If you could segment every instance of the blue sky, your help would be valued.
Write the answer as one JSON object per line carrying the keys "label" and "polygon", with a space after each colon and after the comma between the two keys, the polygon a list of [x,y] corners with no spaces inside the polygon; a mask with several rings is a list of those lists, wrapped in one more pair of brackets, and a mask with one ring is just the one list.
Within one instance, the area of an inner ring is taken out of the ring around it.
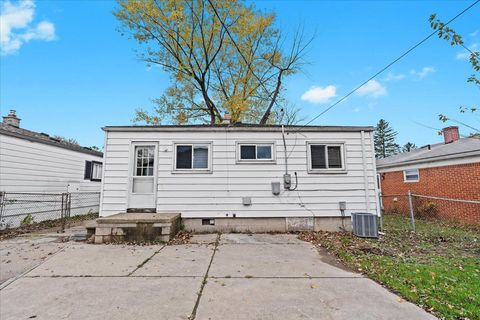
{"label": "blue sky", "polygon": [[[24,128],[77,139],[83,145],[103,145],[102,125],[130,125],[136,108],[152,108],[151,99],[160,96],[169,83],[169,77],[158,68],[149,68],[135,56],[136,43],[115,30],[119,25],[112,13],[116,5],[115,1],[53,1],[44,0],[34,2],[2,1],[2,50],[0,70],[0,111],[3,116],[11,109],[16,109]],[[429,33],[428,16],[435,11],[444,22],[474,1],[255,1],[259,9],[276,12],[278,26],[290,35],[301,22],[307,34],[315,33],[316,37],[306,57],[309,62],[304,71],[291,77],[286,81],[287,99],[302,109],[302,114],[310,119]],[[327,125],[373,125],[381,118],[387,119],[399,133],[398,142],[402,144],[408,141],[421,145],[442,141],[435,130],[423,127],[415,122],[437,128],[444,126],[436,117],[441,112],[479,127],[478,117],[458,114],[458,106],[479,105],[480,91],[466,81],[472,70],[462,51],[437,38],[432,38],[360,91],[313,123]],[[480,3],[450,25],[464,36],[467,45],[478,51],[480,40]],[[7,21],[5,13],[13,8],[18,14]],[[471,131],[461,127],[463,135]]]}

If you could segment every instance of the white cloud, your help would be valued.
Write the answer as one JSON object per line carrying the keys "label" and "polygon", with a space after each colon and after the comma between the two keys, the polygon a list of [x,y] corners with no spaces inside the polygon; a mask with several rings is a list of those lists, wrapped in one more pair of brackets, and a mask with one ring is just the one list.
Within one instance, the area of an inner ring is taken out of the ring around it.
{"label": "white cloud", "polygon": [[355,108],[351,110],[355,113],[361,112],[360,111],[362,110],[358,107],[355,107]]}
{"label": "white cloud", "polygon": [[315,86],[313,86],[308,90],[301,96],[301,100],[306,101],[317,104],[324,103],[328,102],[330,99],[336,96],[336,87],[332,85],[329,85],[325,87]]}
{"label": "white cloud", "polygon": [[480,29],[478,29],[473,32],[469,34],[471,37],[475,37],[480,33]]}
{"label": "white cloud", "polygon": [[[461,60],[465,60],[470,58],[470,52],[466,50],[463,50],[465,51],[458,52],[456,56],[456,59]],[[478,43],[474,43],[468,47],[471,51],[478,51],[479,47],[480,49],[480,44]]]}
{"label": "white cloud", "polygon": [[390,81],[397,81],[402,80],[406,78],[406,75],[404,74],[395,74],[391,72],[389,72],[385,78],[382,80],[387,82]]}
{"label": "white cloud", "polygon": [[22,45],[32,40],[36,40],[51,41],[55,39],[55,28],[54,24],[46,20],[39,22],[36,26],[32,26],[32,23],[35,11],[35,3],[31,0],[23,0],[14,5],[11,1],[6,1],[2,3],[0,11],[0,38],[1,54],[6,55],[14,53],[18,51]]}
{"label": "white cloud", "polygon": [[415,69],[410,70],[410,74],[418,78],[418,79],[422,79],[426,77],[428,75],[437,71],[435,69],[434,67],[424,67],[419,71],[413,70]]}
{"label": "white cloud", "polygon": [[381,85],[378,81],[374,80],[371,80],[357,90],[357,94],[363,96],[367,95],[373,97],[377,97],[384,96],[388,93],[385,87]]}

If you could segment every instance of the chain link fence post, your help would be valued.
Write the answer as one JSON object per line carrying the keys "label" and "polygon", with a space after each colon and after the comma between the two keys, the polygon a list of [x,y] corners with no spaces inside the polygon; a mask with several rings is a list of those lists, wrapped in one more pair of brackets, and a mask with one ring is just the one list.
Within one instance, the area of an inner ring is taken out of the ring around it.
{"label": "chain link fence post", "polygon": [[2,191],[0,191],[0,229],[2,229],[4,221],[3,220],[3,214],[4,210],[5,202],[6,193]]}
{"label": "chain link fence post", "polygon": [[416,232],[415,222],[414,215],[414,211],[412,197],[411,191],[409,189],[408,194],[408,199],[409,209],[410,213],[411,225],[413,232]]}

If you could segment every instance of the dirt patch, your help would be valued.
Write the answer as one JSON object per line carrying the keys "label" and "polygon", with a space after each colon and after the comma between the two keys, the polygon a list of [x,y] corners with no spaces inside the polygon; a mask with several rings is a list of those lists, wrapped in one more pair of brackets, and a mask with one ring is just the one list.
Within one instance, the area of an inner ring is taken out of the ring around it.
{"label": "dirt patch", "polygon": [[[48,220],[37,223],[32,224],[10,229],[0,230],[0,241],[8,239],[27,234],[38,233],[52,233],[59,232],[61,228],[62,224],[62,219],[57,219],[55,220]],[[93,214],[81,215],[69,218],[65,224],[65,228],[68,228],[81,225],[84,221],[89,220],[96,219],[98,216],[97,212]]]}

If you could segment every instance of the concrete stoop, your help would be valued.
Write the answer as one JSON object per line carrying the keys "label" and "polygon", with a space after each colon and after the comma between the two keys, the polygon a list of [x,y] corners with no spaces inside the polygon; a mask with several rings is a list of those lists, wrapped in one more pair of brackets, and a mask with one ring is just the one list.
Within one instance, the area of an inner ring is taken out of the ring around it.
{"label": "concrete stoop", "polygon": [[106,217],[99,217],[95,222],[86,225],[87,230],[89,237],[94,236],[94,244],[129,241],[138,242],[154,241],[167,242],[174,237],[180,228],[181,218],[179,213],[155,213],[133,212],[121,213]]}

